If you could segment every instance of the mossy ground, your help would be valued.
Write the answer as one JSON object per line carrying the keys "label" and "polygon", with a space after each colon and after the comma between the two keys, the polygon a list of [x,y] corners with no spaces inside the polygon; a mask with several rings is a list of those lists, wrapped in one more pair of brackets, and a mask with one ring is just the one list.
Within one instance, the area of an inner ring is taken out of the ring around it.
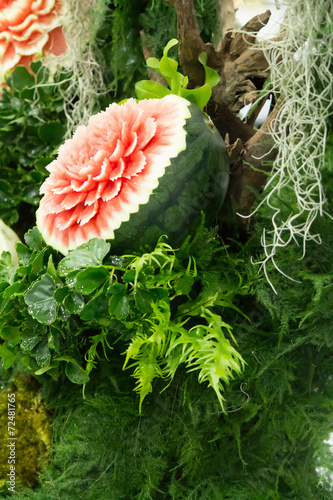
{"label": "mossy ground", "polygon": [[38,475],[41,471],[43,465],[47,462],[52,439],[51,422],[51,414],[47,409],[41,398],[41,387],[34,377],[17,374],[5,389],[4,387],[0,394],[0,430],[1,440],[0,447],[1,451],[0,456],[0,492],[7,492],[6,478],[9,471],[7,441],[8,433],[8,394],[15,394],[15,426],[16,430],[15,435],[17,439],[15,452],[15,467],[17,486],[21,485],[31,488],[35,487],[38,483]]}

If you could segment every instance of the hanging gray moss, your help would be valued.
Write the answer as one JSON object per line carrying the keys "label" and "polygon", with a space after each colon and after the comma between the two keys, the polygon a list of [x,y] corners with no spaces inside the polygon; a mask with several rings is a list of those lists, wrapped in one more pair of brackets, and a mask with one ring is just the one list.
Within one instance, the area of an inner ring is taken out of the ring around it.
{"label": "hanging gray moss", "polygon": [[[259,263],[274,288],[274,279],[267,274],[267,264],[270,260],[276,269],[290,277],[295,278],[287,271],[282,271],[280,264],[286,247],[295,240],[302,246],[302,255],[305,255],[308,242],[315,241],[319,246],[322,241],[320,233],[316,232],[314,223],[318,218],[330,216],[327,206],[327,197],[322,179],[328,133],[332,126],[333,104],[333,9],[331,0],[320,0],[314,4],[311,0],[285,0],[286,10],[279,40],[265,40],[262,46],[270,67],[270,80],[268,92],[273,92],[278,100],[278,112],[270,131],[275,143],[278,153],[265,189],[266,196],[257,209],[260,213],[262,204],[266,203],[271,210],[271,222],[264,228],[261,241],[265,254]],[[286,212],[285,202],[292,192],[295,197]],[[281,207],[284,213],[282,217]]]}

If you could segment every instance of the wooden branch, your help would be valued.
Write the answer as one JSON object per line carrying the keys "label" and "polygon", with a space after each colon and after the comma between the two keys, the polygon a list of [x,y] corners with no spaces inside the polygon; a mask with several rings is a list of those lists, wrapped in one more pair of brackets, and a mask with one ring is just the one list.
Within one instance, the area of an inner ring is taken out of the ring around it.
{"label": "wooden branch", "polygon": [[221,80],[219,85],[213,89],[213,99],[217,102],[224,104],[236,114],[245,105],[254,102],[257,97],[257,91],[260,90],[265,80],[269,75],[269,65],[262,51],[256,46],[254,46],[256,33],[268,22],[271,14],[269,10],[264,13],[254,17],[243,26],[242,30],[247,31],[249,35],[242,33],[227,33],[219,49],[218,58],[223,61],[223,65],[220,70]]}
{"label": "wooden branch", "polygon": [[217,0],[216,4],[217,20],[217,30],[221,35],[221,40],[219,43],[221,45],[223,38],[227,31],[237,29],[237,24],[235,14],[235,9],[233,0]]}
{"label": "wooden branch", "polygon": [[[268,10],[265,13],[255,16],[242,27],[240,32],[236,33],[233,38],[230,45],[230,55],[233,57],[239,57],[243,51],[249,48],[249,45],[252,45],[256,43],[256,35],[268,22],[272,13]],[[249,36],[241,32],[245,32],[244,31],[249,33]]]}
{"label": "wooden branch", "polygon": [[207,112],[224,140],[228,134],[228,139],[231,145],[239,139],[240,139],[243,146],[256,132],[253,127],[245,123],[224,105],[211,100],[208,104],[207,108]]}
{"label": "wooden branch", "polygon": [[204,81],[204,69],[197,59],[201,52],[206,51],[210,51],[205,45],[200,35],[198,22],[195,13],[193,0],[165,0],[169,3],[173,4],[177,13],[177,31],[179,43],[179,60],[183,73],[189,77],[189,88],[202,85]]}
{"label": "wooden branch", "polygon": [[274,147],[274,142],[271,135],[272,129],[276,127],[276,118],[282,102],[279,100],[261,128],[247,141],[238,159],[233,165],[232,174],[228,194],[231,200],[241,209],[251,209],[255,200],[255,194],[253,190],[260,191],[267,181],[267,174],[271,169],[271,165],[264,165],[268,162],[272,162],[276,158],[277,151]]}

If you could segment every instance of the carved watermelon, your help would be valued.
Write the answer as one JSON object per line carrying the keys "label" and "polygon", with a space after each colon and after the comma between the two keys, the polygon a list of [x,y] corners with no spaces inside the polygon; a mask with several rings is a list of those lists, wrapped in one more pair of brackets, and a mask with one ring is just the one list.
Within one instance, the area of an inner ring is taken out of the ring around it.
{"label": "carved watermelon", "polygon": [[229,176],[228,162],[224,142],[209,118],[196,106],[176,95],[169,95],[161,99],[150,99],[137,102],[132,98],[122,105],[112,104],[104,111],[90,118],[88,126],[80,126],[72,138],[61,145],[57,158],[47,167],[50,175],[41,187],[42,199],[37,214],[37,225],[47,243],[65,254],[70,250],[94,237],[111,240],[112,251],[116,253],[137,249],[143,245],[155,246],[159,236],[166,234],[171,245],[178,245],[200,221],[201,209],[207,213],[208,221],[212,222],[223,202],[227,188]]}

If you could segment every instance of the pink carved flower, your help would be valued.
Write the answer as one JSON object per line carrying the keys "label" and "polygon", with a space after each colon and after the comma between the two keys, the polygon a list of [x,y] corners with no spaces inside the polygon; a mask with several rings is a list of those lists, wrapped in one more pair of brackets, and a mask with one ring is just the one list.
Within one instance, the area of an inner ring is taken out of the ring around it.
{"label": "pink carved flower", "polygon": [[158,179],[164,175],[165,170],[170,164],[170,158],[175,157],[186,148],[186,135],[184,127],[186,120],[190,115],[188,108],[189,102],[175,95],[169,95],[161,99],[151,99],[137,102],[132,98],[122,105],[112,104],[104,111],[90,118],[88,126],[79,126],[72,139],[68,140],[60,147],[58,157],[47,168],[51,174],[41,187],[42,199],[37,214],[37,224],[46,242],[65,254],[70,250],[94,237],[113,239],[115,230],[125,221],[129,220],[131,214],[139,211],[139,206],[148,202],[150,196],[159,183]]}
{"label": "pink carved flower", "polygon": [[63,4],[62,0],[0,0],[0,82],[5,80],[7,71],[12,69],[18,65],[24,65],[29,67],[30,62],[34,60],[35,55],[40,55],[50,52],[56,55],[64,53],[66,49],[66,43],[61,28],[61,15],[63,11]]}

